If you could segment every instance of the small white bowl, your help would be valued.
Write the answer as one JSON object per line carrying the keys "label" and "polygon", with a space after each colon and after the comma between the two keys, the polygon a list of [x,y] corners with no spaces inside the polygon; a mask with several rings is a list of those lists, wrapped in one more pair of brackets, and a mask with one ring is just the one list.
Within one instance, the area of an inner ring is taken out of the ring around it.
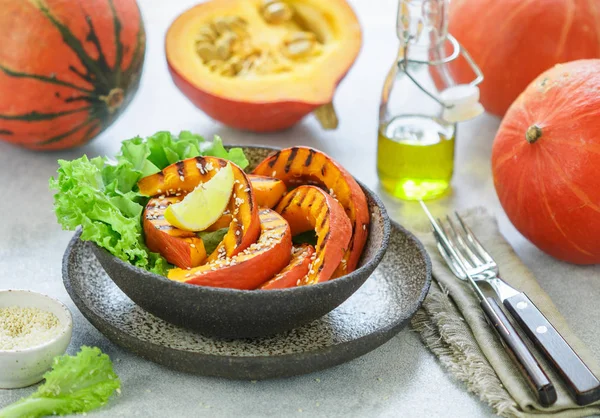
{"label": "small white bowl", "polygon": [[72,320],[71,313],[65,305],[54,298],[38,293],[26,290],[0,290],[0,309],[14,306],[21,307],[31,307],[53,313],[57,318],[61,327],[59,334],[41,345],[30,348],[13,350],[0,350],[0,388],[5,389],[20,388],[32,385],[42,380],[44,374],[51,366],[54,357],[65,353],[70,341],[72,333]]}

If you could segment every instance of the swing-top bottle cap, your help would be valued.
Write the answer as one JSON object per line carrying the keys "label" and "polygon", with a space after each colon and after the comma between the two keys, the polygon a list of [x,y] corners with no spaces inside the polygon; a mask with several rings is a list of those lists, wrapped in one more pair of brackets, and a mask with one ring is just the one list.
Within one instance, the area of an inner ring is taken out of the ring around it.
{"label": "swing-top bottle cap", "polygon": [[440,100],[445,104],[443,112],[442,118],[448,122],[453,123],[465,121],[473,118],[483,113],[484,109],[479,100],[480,96],[479,87],[469,84],[463,84],[452,86],[444,90],[440,94]]}

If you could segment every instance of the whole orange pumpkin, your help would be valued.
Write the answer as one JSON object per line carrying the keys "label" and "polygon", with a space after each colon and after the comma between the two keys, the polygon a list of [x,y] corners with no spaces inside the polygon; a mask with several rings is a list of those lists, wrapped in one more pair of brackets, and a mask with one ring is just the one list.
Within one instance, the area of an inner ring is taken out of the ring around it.
{"label": "whole orange pumpkin", "polygon": [[83,144],[94,137],[113,122],[131,100],[139,84],[145,49],[145,32],[136,0],[0,0],[0,139],[33,149],[44,150],[68,148]]}
{"label": "whole orange pumpkin", "polygon": [[[449,32],[455,36],[469,52],[483,71],[485,79],[481,86],[481,101],[487,111],[500,116],[504,115],[510,105],[532,80],[544,71],[559,63],[587,58],[600,58],[600,3],[596,0],[589,1],[569,0],[451,0]],[[451,65],[452,75],[462,82],[469,82],[475,77],[464,59],[460,59]]]}
{"label": "whole orange pumpkin", "polygon": [[542,250],[559,259],[578,264],[600,264],[600,59],[576,61],[556,66],[542,74],[528,86],[509,109],[499,129],[493,145],[492,166],[495,187],[500,201],[510,220],[521,233]]}

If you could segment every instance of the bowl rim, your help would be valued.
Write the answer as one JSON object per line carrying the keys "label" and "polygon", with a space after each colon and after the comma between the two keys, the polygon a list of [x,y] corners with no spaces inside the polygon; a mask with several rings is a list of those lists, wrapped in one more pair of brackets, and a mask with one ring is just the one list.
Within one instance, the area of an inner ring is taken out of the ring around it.
{"label": "bowl rim", "polygon": [[[364,271],[373,270],[380,263],[388,248],[391,231],[391,221],[384,204],[379,196],[372,190],[359,180],[352,176],[365,193],[369,195],[379,209],[383,220],[383,227],[382,244],[377,250],[372,259],[352,272],[337,278],[308,286],[299,286],[281,289],[254,289],[250,290],[205,286],[173,281],[164,276],[149,271],[136,266],[113,255],[107,250],[92,242],[89,243],[94,246],[96,250],[103,251],[117,263],[121,267],[142,275],[145,277],[170,283],[175,286],[182,286],[200,293],[204,291],[222,295],[254,295],[248,297],[263,297],[266,295],[284,295],[288,293],[300,294],[302,292],[317,292],[326,287],[338,286],[347,281],[353,280],[355,277]],[[254,148],[267,150],[275,152],[281,150],[281,148],[259,145],[230,145],[224,146],[228,149],[233,148]],[[63,266],[66,261],[67,260],[63,260]]]}
{"label": "bowl rim", "polygon": [[23,354],[30,353],[47,349],[60,340],[67,334],[72,331],[73,325],[73,321],[72,314],[66,305],[59,300],[46,294],[27,289],[1,289],[0,294],[13,294],[18,293],[30,295],[36,295],[33,297],[40,297],[49,301],[57,306],[65,312],[66,321],[59,320],[60,325],[62,325],[60,333],[55,336],[51,339],[41,344],[30,347],[17,349],[7,350],[0,349],[0,356],[14,354]]}

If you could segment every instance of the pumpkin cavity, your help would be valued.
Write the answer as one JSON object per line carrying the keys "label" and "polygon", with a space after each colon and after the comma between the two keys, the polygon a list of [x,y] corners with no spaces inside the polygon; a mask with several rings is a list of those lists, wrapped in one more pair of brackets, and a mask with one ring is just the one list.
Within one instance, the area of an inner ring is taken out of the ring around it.
{"label": "pumpkin cavity", "polygon": [[263,0],[258,6],[257,17],[248,18],[234,15],[220,16],[206,22],[199,27],[195,41],[196,53],[204,65],[212,72],[224,77],[253,77],[279,73],[290,73],[322,54],[323,40],[306,25],[304,20],[293,5],[285,1],[277,0]]}

